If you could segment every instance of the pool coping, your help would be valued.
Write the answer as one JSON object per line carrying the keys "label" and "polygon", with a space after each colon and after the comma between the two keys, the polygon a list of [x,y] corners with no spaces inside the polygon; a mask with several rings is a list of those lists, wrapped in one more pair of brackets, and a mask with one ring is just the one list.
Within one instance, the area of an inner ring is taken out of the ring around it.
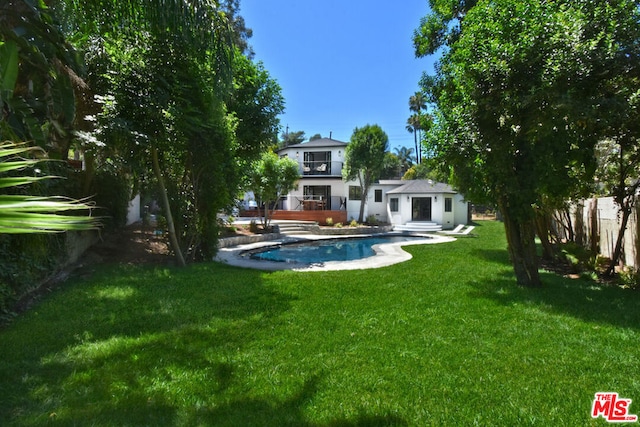
{"label": "pool coping", "polygon": [[[235,246],[220,248],[214,260],[223,263],[234,266],[269,271],[291,270],[304,272],[309,271],[329,271],[352,270],[379,268],[410,260],[413,256],[401,248],[404,246],[422,244],[436,244],[456,241],[454,237],[425,233],[412,233],[411,236],[425,237],[424,241],[420,240],[380,244],[372,246],[377,254],[363,259],[348,261],[333,261],[315,264],[299,264],[251,259],[241,254],[256,249],[284,244],[314,240],[320,240],[342,238],[349,239],[357,236],[349,235],[316,235],[312,234],[296,235],[288,235],[278,239],[242,244]],[[361,234],[356,237],[370,237],[376,235],[398,235],[398,233],[377,233],[375,234]]]}

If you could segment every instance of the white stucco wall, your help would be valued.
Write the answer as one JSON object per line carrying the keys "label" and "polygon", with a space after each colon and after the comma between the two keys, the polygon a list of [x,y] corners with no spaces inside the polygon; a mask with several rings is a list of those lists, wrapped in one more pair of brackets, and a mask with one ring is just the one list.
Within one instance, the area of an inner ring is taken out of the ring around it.
{"label": "white stucco wall", "polygon": [[127,225],[135,223],[141,220],[140,209],[140,196],[138,193],[129,203],[127,215]]}

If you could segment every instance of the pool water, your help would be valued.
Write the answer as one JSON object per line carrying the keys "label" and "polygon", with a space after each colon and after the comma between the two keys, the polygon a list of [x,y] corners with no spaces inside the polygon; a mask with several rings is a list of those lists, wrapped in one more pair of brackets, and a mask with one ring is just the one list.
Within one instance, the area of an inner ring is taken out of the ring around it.
{"label": "pool water", "polygon": [[319,240],[301,243],[288,244],[251,253],[250,259],[281,262],[313,264],[334,261],[350,261],[375,256],[373,246],[379,244],[405,242],[413,240],[424,240],[429,238],[422,236],[398,236],[379,236],[360,238],[348,238]]}

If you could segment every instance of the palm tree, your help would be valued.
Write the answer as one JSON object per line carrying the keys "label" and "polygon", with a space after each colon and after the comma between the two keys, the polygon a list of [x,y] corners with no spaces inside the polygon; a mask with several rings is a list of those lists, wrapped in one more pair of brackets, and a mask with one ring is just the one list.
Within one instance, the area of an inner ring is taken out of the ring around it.
{"label": "palm tree", "polygon": [[408,126],[411,126],[411,130],[407,127],[408,131],[414,134],[414,138],[416,146],[416,155],[417,163],[420,164],[422,159],[421,153],[422,149],[421,144],[421,134],[416,134],[421,131],[421,123],[422,119],[421,116],[422,110],[426,109],[426,100],[424,94],[421,92],[417,92],[409,98],[409,110],[415,113],[408,119]]}
{"label": "palm tree", "polygon": [[407,119],[407,124],[406,128],[408,132],[414,134],[414,140],[416,156],[416,163],[420,164],[420,151],[421,147],[419,147],[418,136],[418,131],[420,128],[420,118],[418,114],[414,114]]}
{"label": "palm tree", "polygon": [[414,148],[400,147],[401,148],[396,147],[395,150],[397,156],[401,164],[402,174],[404,174],[413,164],[413,154]]}

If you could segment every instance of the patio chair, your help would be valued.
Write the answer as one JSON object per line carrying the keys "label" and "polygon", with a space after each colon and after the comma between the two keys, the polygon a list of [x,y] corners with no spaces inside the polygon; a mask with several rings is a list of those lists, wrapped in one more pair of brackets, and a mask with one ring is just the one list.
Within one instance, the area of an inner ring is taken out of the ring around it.
{"label": "patio chair", "polygon": [[319,172],[326,172],[327,166],[327,165],[328,164],[324,163],[322,164],[316,168],[316,171]]}
{"label": "patio chair", "polygon": [[469,233],[476,227],[474,226],[468,226],[463,232],[462,228],[464,228],[464,224],[459,224],[455,229],[448,231],[449,230],[439,231],[439,233],[449,235],[453,235],[462,236],[469,235]]}
{"label": "patio chair", "polygon": [[465,225],[464,224],[460,224],[451,230],[444,230],[440,231],[440,233],[445,234],[458,234],[461,232]]}
{"label": "patio chair", "polygon": [[468,226],[464,231],[459,234],[463,235],[467,235],[476,227],[474,226]]}

